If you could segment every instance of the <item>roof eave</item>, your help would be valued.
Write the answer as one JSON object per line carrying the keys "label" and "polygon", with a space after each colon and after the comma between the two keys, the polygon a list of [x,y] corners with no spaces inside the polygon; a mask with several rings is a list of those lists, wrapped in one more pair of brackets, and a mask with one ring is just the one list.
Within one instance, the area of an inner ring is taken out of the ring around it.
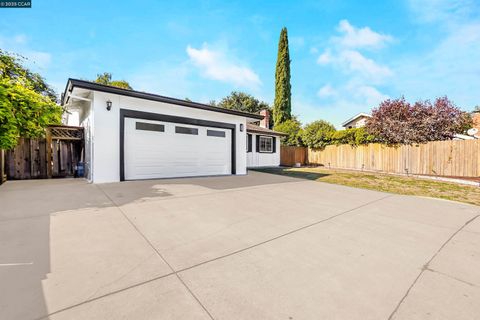
{"label": "roof eave", "polygon": [[287,136],[287,134],[279,132],[274,131],[270,131],[266,132],[266,131],[250,129],[247,129],[247,133],[254,133],[266,135],[284,136]]}
{"label": "roof eave", "polygon": [[364,113],[360,113],[358,114],[353,117],[342,123],[342,127],[346,127],[344,126],[351,122],[355,120],[360,117],[364,116],[370,118],[371,118],[371,115]]}
{"label": "roof eave", "polygon": [[76,87],[84,89],[104,92],[148,100],[173,104],[187,107],[228,114],[240,116],[252,119],[262,120],[264,116],[245,112],[221,108],[199,103],[154,94],[131,90],[95,83],[88,81],[69,78],[66,86],[63,100],[61,102],[63,106],[66,102],[66,98],[68,103],[67,93],[70,92]]}

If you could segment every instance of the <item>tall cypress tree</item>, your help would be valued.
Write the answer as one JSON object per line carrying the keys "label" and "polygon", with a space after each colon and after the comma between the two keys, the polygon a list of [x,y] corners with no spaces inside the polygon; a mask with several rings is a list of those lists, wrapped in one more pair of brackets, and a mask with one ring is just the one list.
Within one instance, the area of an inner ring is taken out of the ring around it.
{"label": "tall cypress tree", "polygon": [[291,96],[290,73],[290,62],[287,30],[285,27],[281,30],[279,42],[275,76],[275,97],[273,111],[274,125],[277,125],[291,118]]}

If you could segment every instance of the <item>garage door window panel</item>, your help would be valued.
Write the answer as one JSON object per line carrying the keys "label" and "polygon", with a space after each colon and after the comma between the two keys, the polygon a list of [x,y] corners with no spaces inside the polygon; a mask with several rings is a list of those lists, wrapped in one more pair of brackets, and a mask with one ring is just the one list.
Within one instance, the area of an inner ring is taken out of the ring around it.
{"label": "garage door window panel", "polygon": [[197,128],[183,127],[179,126],[175,126],[175,133],[179,134],[183,134],[198,135],[198,130]]}
{"label": "garage door window panel", "polygon": [[136,122],[136,130],[152,131],[163,132],[165,131],[165,126],[161,124],[148,123],[144,122]]}
{"label": "garage door window panel", "polygon": [[207,130],[207,136],[218,137],[220,137],[225,138],[226,136],[226,135],[225,131],[211,130]]}

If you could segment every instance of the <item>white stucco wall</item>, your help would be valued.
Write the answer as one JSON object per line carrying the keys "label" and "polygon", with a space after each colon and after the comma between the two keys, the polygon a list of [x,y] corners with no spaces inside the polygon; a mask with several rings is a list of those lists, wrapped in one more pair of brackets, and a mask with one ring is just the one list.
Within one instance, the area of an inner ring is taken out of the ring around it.
{"label": "white stucco wall", "polygon": [[[280,165],[280,138],[276,137],[275,141],[276,147],[276,153],[260,153],[256,152],[256,138],[257,134],[251,132],[252,136],[252,151],[247,153],[247,168],[262,167],[271,167]],[[264,136],[266,134],[260,134]]]}
{"label": "white stucco wall", "polygon": [[[93,103],[93,126],[95,129],[93,133],[93,182],[97,183],[112,182],[116,182],[120,180],[120,165],[119,161],[120,147],[120,109],[125,109],[191,118],[236,124],[236,175],[246,174],[246,132],[240,132],[240,123],[246,129],[246,119],[245,117],[198,109],[135,98],[100,92],[94,92]],[[106,100],[112,101],[112,107],[110,111],[106,111]]]}

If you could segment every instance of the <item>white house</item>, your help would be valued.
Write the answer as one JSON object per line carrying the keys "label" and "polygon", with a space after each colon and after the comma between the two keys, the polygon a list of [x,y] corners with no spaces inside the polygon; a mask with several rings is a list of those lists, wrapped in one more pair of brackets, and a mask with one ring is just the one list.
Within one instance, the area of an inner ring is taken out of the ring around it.
{"label": "white house", "polygon": [[370,117],[371,119],[371,115],[364,113],[360,113],[342,123],[342,127],[344,127],[346,129],[359,128],[365,126],[366,122]]}
{"label": "white house", "polygon": [[69,111],[78,113],[78,121],[85,131],[85,174],[88,180],[95,183],[114,182],[127,180],[222,175],[243,175],[247,173],[247,167],[276,166],[280,164],[280,143],[276,132],[250,124],[263,119],[263,115],[246,113],[153,94],[109,86],[83,80],[69,79],[61,102]]}

